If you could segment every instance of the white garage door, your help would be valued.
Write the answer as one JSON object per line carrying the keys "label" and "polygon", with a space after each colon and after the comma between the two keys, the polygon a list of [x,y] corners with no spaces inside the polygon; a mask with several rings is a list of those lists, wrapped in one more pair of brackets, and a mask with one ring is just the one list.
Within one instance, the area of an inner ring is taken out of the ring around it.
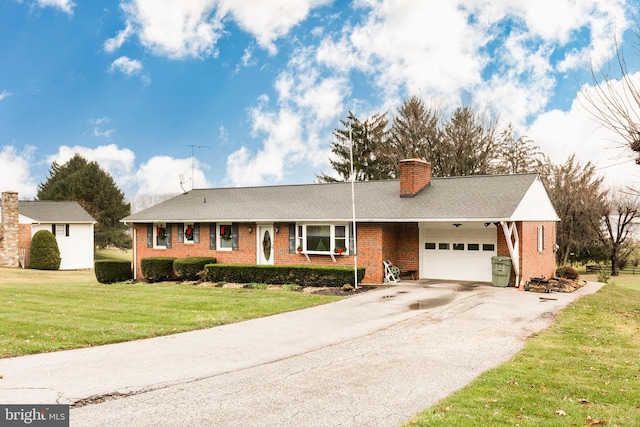
{"label": "white garage door", "polygon": [[420,260],[421,266],[420,277],[447,280],[481,281],[492,282],[492,271],[491,258],[497,254],[497,237],[496,226],[490,225],[485,228],[483,224],[475,225],[464,224],[456,228],[452,225],[445,226],[421,228],[420,232],[421,242]]}

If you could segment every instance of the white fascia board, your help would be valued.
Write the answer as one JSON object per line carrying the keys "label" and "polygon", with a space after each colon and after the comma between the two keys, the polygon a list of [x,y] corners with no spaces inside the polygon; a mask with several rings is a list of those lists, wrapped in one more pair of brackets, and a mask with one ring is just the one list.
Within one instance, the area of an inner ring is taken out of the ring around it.
{"label": "white fascia board", "polygon": [[546,190],[538,176],[532,184],[525,194],[509,221],[561,221],[553,206]]}

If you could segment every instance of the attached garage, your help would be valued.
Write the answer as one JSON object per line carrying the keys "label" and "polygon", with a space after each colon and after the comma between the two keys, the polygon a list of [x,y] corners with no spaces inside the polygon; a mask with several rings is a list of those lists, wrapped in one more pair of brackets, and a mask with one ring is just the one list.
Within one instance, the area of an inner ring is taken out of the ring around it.
{"label": "attached garage", "polygon": [[445,224],[425,224],[420,227],[420,278],[492,282],[492,271],[491,258],[497,254],[497,229],[495,225],[489,222],[487,226],[483,223],[449,223]]}

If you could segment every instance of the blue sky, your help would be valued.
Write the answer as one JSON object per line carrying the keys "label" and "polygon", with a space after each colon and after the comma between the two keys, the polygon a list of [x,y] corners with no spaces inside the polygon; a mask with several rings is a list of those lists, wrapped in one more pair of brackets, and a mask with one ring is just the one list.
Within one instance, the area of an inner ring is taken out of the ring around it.
{"label": "blue sky", "polygon": [[393,114],[403,100],[414,94],[447,113],[467,100],[500,116],[501,127],[511,122],[518,133],[530,137],[558,164],[575,152],[579,160],[595,162],[611,185],[634,185],[639,173],[631,155],[618,147],[619,138],[599,128],[580,105],[580,91],[590,91],[589,63],[604,66],[614,53],[614,37],[623,44],[632,74],[639,68],[631,46],[638,2],[619,0],[488,1],[470,0],[435,2],[408,0],[359,0],[354,2],[319,0],[190,0],[128,0],[104,2],[61,0],[0,0],[0,149],[0,190],[18,190],[22,198],[35,197],[38,184],[45,181],[52,162],[64,163],[76,153],[97,162],[114,177],[118,185],[130,198],[180,192],[179,174],[192,181],[184,187],[269,185],[313,182],[316,175],[329,171],[329,147],[333,131],[350,109],[363,119],[378,111]]}

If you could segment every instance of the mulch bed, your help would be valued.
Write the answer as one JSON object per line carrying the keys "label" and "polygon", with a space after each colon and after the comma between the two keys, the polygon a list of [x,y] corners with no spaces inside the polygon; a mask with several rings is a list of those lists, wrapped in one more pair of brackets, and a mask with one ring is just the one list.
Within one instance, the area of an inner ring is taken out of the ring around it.
{"label": "mulch bed", "polygon": [[[366,292],[375,289],[379,289],[381,286],[359,285],[357,289],[354,289],[353,285],[345,285],[341,287],[305,287],[301,286],[281,285],[273,284],[275,285],[267,285],[265,289],[268,290],[280,290],[285,289],[296,292],[301,292],[319,295],[342,296],[350,296]],[[237,283],[223,283],[225,284],[208,282],[182,282],[204,287],[239,288],[255,288],[251,284]]]}

